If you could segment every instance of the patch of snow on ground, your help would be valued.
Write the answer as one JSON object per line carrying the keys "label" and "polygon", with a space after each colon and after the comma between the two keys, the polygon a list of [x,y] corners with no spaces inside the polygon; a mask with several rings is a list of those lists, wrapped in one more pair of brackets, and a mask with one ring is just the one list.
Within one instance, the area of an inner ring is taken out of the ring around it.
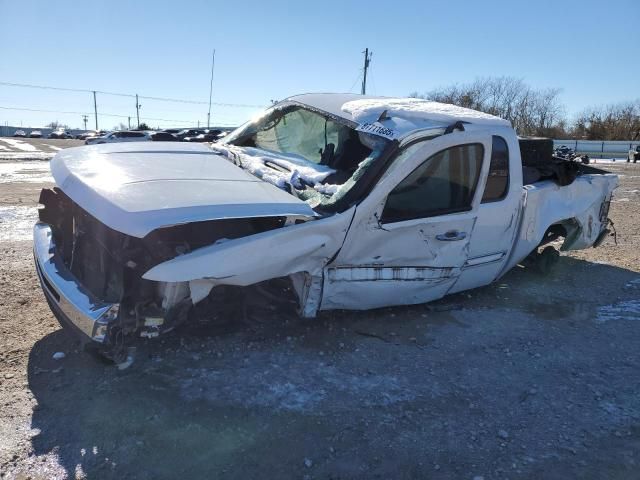
{"label": "patch of snow on ground", "polygon": [[4,151],[0,151],[0,160],[39,160],[41,161],[46,160],[50,160],[53,156],[55,152],[46,152],[40,151],[26,152]]}
{"label": "patch of snow on ground", "polygon": [[217,370],[199,369],[191,369],[182,381],[181,394],[186,400],[205,400],[216,404],[266,408],[271,410],[290,411],[310,411],[325,405],[332,405],[336,408],[357,400],[367,407],[384,406],[411,400],[415,395],[407,381],[395,376],[378,374],[364,375],[355,374],[337,366],[327,365],[305,359],[296,359],[295,369],[291,364],[290,359],[285,355],[269,352],[254,352],[248,362],[251,367],[243,368],[243,382],[229,382],[227,377]]}
{"label": "patch of snow on ground", "polygon": [[34,146],[21,140],[9,139],[4,138],[0,141],[7,144],[15,149],[26,152],[36,152],[39,150]]}
{"label": "patch of snow on ground", "polygon": [[0,206],[0,241],[19,240],[30,240],[32,236],[32,230],[34,225],[38,218],[37,208],[33,207],[7,206]]}
{"label": "patch of snow on ground", "polygon": [[596,322],[603,323],[613,320],[640,320],[640,300],[628,300],[609,305],[605,305],[598,308]]}
{"label": "patch of snow on ground", "polygon": [[640,287],[640,278],[637,278],[626,283],[625,287],[630,288],[637,287],[635,286]]}
{"label": "patch of snow on ground", "polygon": [[21,162],[16,162],[4,163],[0,162],[0,184],[4,183],[19,182],[34,182],[38,183],[47,182],[54,182],[50,173],[49,164],[41,161],[23,161]]}

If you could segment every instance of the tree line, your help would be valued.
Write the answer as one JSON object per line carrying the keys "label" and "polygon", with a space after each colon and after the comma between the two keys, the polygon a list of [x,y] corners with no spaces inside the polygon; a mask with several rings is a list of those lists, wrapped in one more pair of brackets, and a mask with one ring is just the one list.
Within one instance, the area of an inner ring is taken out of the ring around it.
{"label": "tree line", "polygon": [[567,120],[566,110],[560,99],[561,90],[557,88],[535,89],[520,79],[512,77],[490,77],[477,79],[472,82],[464,84],[456,84],[437,88],[423,94],[414,91],[411,96],[440,102],[453,104],[485,112],[509,120],[519,135],[572,139],[601,140],[640,140],[640,99],[612,105],[596,106],[588,108],[578,114],[571,122]]}

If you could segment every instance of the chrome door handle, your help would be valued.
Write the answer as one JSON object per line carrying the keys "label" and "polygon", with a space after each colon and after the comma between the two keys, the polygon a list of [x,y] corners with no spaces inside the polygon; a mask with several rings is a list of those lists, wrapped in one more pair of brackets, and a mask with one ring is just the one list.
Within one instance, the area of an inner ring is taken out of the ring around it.
{"label": "chrome door handle", "polygon": [[467,236],[466,232],[460,232],[456,230],[452,230],[442,234],[440,234],[436,235],[436,239],[442,241],[455,241],[464,240]]}

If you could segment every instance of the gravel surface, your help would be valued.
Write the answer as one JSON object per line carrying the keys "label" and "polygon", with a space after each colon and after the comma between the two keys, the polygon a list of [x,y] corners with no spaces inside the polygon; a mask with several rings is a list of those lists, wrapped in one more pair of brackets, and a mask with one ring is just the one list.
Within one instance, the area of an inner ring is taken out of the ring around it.
{"label": "gravel surface", "polygon": [[[618,233],[616,246],[611,238],[600,248],[563,255],[554,274],[546,277],[518,267],[494,285],[448,297],[427,305],[362,312],[329,312],[314,320],[299,320],[286,309],[273,307],[245,322],[231,314],[227,322],[188,327],[160,341],[139,344],[136,362],[123,372],[80,350],[72,337],[58,327],[43,298],[34,273],[30,241],[22,238],[17,225],[33,217],[41,183],[17,178],[1,184],[0,198],[0,478],[22,479],[81,478],[148,479],[173,478],[294,478],[323,479],[382,478],[636,479],[640,465],[640,252],[640,165],[615,164],[607,167],[623,176],[610,212]],[[4,209],[21,207],[26,217],[10,217]]]}

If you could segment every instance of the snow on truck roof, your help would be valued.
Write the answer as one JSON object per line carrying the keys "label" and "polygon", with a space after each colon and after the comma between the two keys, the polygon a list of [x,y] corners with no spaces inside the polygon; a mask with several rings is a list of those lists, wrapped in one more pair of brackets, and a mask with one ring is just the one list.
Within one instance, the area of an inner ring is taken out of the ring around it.
{"label": "snow on truck roof", "polygon": [[[447,126],[457,121],[461,121],[476,125],[499,126],[510,126],[510,122],[495,116],[474,110],[453,105],[416,98],[402,98],[367,96],[352,94],[315,93],[299,95],[290,97],[285,100],[302,103],[345,119],[353,121],[359,125],[358,130],[368,131],[393,139],[403,137],[417,130]],[[385,119],[378,123],[380,117],[386,110]],[[383,128],[373,132],[371,128],[376,129],[376,124]]]}

